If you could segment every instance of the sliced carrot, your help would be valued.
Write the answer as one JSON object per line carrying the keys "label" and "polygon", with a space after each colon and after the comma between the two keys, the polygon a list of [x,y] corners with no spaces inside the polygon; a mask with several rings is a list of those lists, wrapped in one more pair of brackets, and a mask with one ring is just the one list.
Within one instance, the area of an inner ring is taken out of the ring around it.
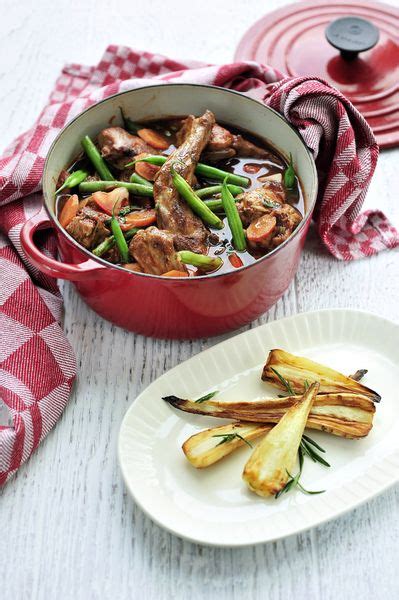
{"label": "sliced carrot", "polygon": [[122,231],[127,231],[134,227],[146,227],[152,224],[156,221],[156,213],[155,209],[148,209],[127,214],[125,218],[125,222],[120,224]]}
{"label": "sliced carrot", "polygon": [[166,150],[169,148],[170,144],[169,140],[162,134],[152,129],[144,128],[137,131],[138,136],[151,146],[156,149],[162,150]]}
{"label": "sliced carrot", "polygon": [[59,217],[59,221],[62,227],[66,227],[72,220],[76,215],[79,209],[79,201],[78,196],[75,194],[71,195],[65,203],[62,209]]}
{"label": "sliced carrot", "polygon": [[88,203],[90,199],[91,201],[91,196],[90,196],[83,199],[79,202],[79,210],[80,210],[86,206]]}
{"label": "sliced carrot", "polygon": [[276,219],[273,215],[269,214],[265,214],[257,219],[251,223],[247,229],[247,237],[248,241],[252,243],[263,244],[267,243],[270,239],[276,227]]}
{"label": "sliced carrot", "polygon": [[251,174],[255,174],[256,173],[261,169],[263,165],[254,163],[246,163],[243,168],[244,172]]}
{"label": "sliced carrot", "polygon": [[169,277],[187,277],[189,276],[187,272],[180,271],[176,270],[172,270],[168,272],[162,274],[162,276]]}
{"label": "sliced carrot", "polygon": [[[150,181],[154,181],[161,167],[159,166],[144,162],[136,162],[135,166],[135,170],[137,174],[146,179]],[[147,153],[139,153],[135,158],[136,161],[151,155]]]}
{"label": "sliced carrot", "polygon": [[121,208],[129,204],[129,191],[125,188],[116,188],[110,192],[99,191],[92,194],[92,199],[102,211],[109,215],[113,215],[113,211],[117,215]]}
{"label": "sliced carrot", "polygon": [[243,263],[240,257],[235,253],[232,253],[228,255],[228,258],[233,267],[238,268],[243,266]]}

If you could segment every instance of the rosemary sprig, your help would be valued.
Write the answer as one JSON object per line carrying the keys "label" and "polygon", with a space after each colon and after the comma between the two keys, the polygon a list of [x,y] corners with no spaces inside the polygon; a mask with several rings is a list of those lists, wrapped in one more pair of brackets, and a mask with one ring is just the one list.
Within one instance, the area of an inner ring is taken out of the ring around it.
{"label": "rosemary sprig", "polygon": [[326,452],[325,449],[324,449],[311,438],[308,436],[304,434],[303,433],[302,439],[311,444],[319,450],[324,453]]}
{"label": "rosemary sprig", "polygon": [[[127,215],[136,210],[140,210],[142,208],[141,207],[134,205],[131,205],[121,208],[117,215],[120,223],[126,223],[126,215]],[[105,220],[104,224],[107,226],[111,225],[112,218],[108,218],[110,219]]]}
{"label": "rosemary sprig", "polygon": [[291,395],[295,395],[295,393],[292,388],[291,383],[282,376],[275,368],[271,367],[272,372],[273,371],[280,381],[284,386],[289,394]]}
{"label": "rosemary sprig", "polygon": [[130,205],[120,209],[118,215],[119,217],[128,215],[129,214],[135,210],[140,210],[141,208],[141,207],[134,205]]}
{"label": "rosemary sprig", "polygon": [[296,487],[303,493],[310,495],[320,494],[325,492],[325,490],[314,491],[308,490],[302,486],[299,481],[301,476],[303,467],[304,459],[304,454],[301,445],[298,450],[299,464],[299,468],[298,473],[294,476],[287,472],[289,479],[284,487],[276,493],[275,497],[276,499],[281,495],[287,492]]}
{"label": "rosemary sprig", "polygon": [[305,489],[298,481],[297,486],[303,494],[304,493],[308,495],[315,495],[320,494],[325,492],[327,490],[322,490],[314,491]]}
{"label": "rosemary sprig", "polygon": [[287,474],[288,474],[290,478],[282,489],[278,491],[275,495],[275,499],[278,499],[282,494],[286,493],[297,486],[298,484],[299,478],[301,474],[299,470],[297,474],[294,478],[287,470]]}
{"label": "rosemary sprig", "polygon": [[201,403],[206,401],[214,397],[218,392],[218,390],[216,390],[214,391],[209,393],[203,396],[196,400],[195,399],[195,403]]}
{"label": "rosemary sprig", "polygon": [[281,208],[282,205],[279,203],[268,199],[264,199],[262,203],[267,208],[276,209]]}
{"label": "rosemary sprig", "polygon": [[234,432],[236,433],[226,434],[220,434],[214,435],[211,437],[217,437],[224,438],[216,445],[218,446],[224,443],[230,442],[234,440],[235,439],[239,439],[243,441],[245,443],[251,448],[253,447],[251,443],[246,439],[238,433]]}
{"label": "rosemary sprig", "polygon": [[[315,442],[308,443],[302,436],[301,444],[300,442],[300,447],[304,455],[307,455],[313,462],[317,462],[327,467],[328,467],[332,466],[312,448],[311,443],[315,444]],[[324,450],[321,451],[325,452]]]}
{"label": "rosemary sprig", "polygon": [[299,468],[298,473],[294,476],[290,474],[287,469],[286,471],[289,477],[287,482],[284,487],[275,494],[276,499],[280,497],[284,493],[286,493],[292,489],[293,489],[298,485],[300,476],[301,476],[304,461],[303,454],[300,447],[298,451],[299,463]]}

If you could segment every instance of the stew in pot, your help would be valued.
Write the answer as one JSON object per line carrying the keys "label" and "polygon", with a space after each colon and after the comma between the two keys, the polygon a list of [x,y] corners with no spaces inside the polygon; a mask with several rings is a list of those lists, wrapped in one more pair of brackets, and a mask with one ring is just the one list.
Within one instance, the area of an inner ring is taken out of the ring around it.
{"label": "stew in pot", "polygon": [[292,165],[262,140],[228,125],[216,123],[214,114],[208,110],[202,115],[136,123],[122,114],[124,127],[111,126],[99,132],[95,141],[86,135],[82,141],[83,152],[69,168],[61,172],[57,186],[56,208],[59,222],[76,241],[96,256],[133,271],[172,277],[202,276],[217,271],[228,271],[250,264],[279,246],[292,234],[302,220],[304,211],[302,189]]}

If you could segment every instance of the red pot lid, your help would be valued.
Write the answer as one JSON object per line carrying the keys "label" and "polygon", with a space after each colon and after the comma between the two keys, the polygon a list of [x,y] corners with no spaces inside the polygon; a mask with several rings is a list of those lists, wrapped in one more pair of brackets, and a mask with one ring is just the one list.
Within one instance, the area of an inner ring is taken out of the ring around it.
{"label": "red pot lid", "polygon": [[265,15],[246,32],[237,49],[235,58],[239,60],[251,60],[270,65],[291,76],[315,75],[323,78],[342,91],[362,113],[372,128],[381,147],[399,146],[399,9],[383,3],[359,0],[333,0],[318,2],[301,1]]}

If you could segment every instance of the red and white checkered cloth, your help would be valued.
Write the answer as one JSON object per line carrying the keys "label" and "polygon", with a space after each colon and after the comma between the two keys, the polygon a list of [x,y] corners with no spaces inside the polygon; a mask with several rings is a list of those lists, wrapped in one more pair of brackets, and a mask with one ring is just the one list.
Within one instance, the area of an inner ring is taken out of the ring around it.
{"label": "red and white checkered cloth", "polygon": [[[40,195],[42,170],[48,149],[55,136],[66,123],[90,105],[115,93],[155,83],[186,82],[210,84],[236,89],[266,103],[280,112],[298,129],[315,156],[320,180],[320,189],[316,212],[317,226],[322,240],[335,257],[347,260],[368,256],[399,244],[399,235],[380,211],[371,211],[361,216],[360,210],[377,161],[378,149],[372,132],[362,117],[340,93],[321,80],[312,78],[286,79],[272,68],[252,62],[243,62],[219,66],[212,66],[195,62],[176,62],[166,57],[119,46],[109,46],[97,67],[85,67],[75,64],[67,65],[58,80],[47,105],[32,128],[14,141],[0,160],[0,398],[6,403],[10,416],[10,426],[0,426],[0,484],[5,482],[31,454],[58,419],[67,401],[76,372],[73,352],[60,326],[62,301],[55,281],[41,274],[28,263],[21,250],[19,235],[23,223],[38,211],[42,200]],[[43,235],[42,243],[45,251],[54,256],[57,250],[52,235]]]}

